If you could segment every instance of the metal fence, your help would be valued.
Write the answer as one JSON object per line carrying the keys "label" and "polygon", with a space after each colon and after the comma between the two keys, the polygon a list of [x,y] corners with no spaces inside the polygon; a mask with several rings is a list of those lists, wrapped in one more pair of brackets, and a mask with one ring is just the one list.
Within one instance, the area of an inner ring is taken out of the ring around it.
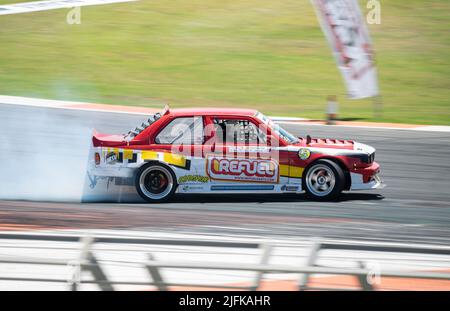
{"label": "metal fence", "polygon": [[[85,236],[42,234],[0,234],[0,240],[68,242],[81,242],[77,258],[69,261],[65,260],[12,257],[0,257],[0,263],[55,266],[73,266],[73,273],[69,279],[62,279],[35,277],[22,277],[0,276],[0,281],[33,282],[46,282],[67,283],[70,290],[79,290],[82,284],[96,284],[102,290],[113,291],[115,285],[129,285],[154,286],[160,290],[169,290],[173,286],[205,287],[205,284],[171,282],[162,276],[161,270],[171,268],[191,270],[218,270],[255,272],[254,276],[248,286],[236,286],[220,284],[206,285],[210,288],[258,290],[265,275],[273,273],[293,274],[298,276],[298,290],[319,289],[309,287],[310,275],[347,275],[357,278],[361,290],[372,290],[376,289],[369,280],[373,275],[373,271],[367,267],[364,262],[358,262],[360,266],[353,268],[343,268],[320,266],[317,263],[320,253],[326,250],[402,253],[409,253],[450,256],[450,248],[446,247],[417,246],[397,245],[378,243],[334,242],[325,242],[317,241],[312,244],[306,263],[297,266],[289,265],[269,264],[275,245],[268,243],[227,242],[207,240],[186,240],[135,238],[103,236]],[[147,251],[147,261],[143,264],[148,275],[148,281],[113,281],[109,279],[101,261],[96,256],[92,246],[96,243],[142,245],[191,246],[250,249],[258,250],[259,256],[258,263],[254,264],[222,262],[190,262],[181,259],[173,261],[161,260],[156,259],[153,253]],[[450,273],[407,271],[391,271],[383,270],[380,276],[400,278],[429,279],[450,280]],[[81,272],[88,272],[92,275],[92,280],[81,280]]]}

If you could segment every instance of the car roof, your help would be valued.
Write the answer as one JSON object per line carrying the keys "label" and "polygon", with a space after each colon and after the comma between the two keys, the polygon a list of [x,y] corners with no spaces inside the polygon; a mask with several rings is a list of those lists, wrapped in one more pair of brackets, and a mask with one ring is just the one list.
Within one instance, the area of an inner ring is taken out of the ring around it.
{"label": "car roof", "polygon": [[169,114],[173,116],[189,116],[194,115],[198,116],[217,115],[221,115],[244,116],[254,116],[257,112],[257,110],[251,109],[229,108],[197,108],[192,108],[170,109]]}

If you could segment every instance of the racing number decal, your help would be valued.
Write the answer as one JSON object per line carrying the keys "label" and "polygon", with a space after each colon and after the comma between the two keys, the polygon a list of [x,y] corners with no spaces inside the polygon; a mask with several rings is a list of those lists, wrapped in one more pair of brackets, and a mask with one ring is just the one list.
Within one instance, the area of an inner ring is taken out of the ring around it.
{"label": "racing number decal", "polygon": [[277,162],[267,159],[240,159],[236,158],[230,159],[222,157],[212,156],[214,157],[207,157],[207,174],[212,180],[233,181],[249,182],[268,183],[278,183],[279,177],[279,166]]}

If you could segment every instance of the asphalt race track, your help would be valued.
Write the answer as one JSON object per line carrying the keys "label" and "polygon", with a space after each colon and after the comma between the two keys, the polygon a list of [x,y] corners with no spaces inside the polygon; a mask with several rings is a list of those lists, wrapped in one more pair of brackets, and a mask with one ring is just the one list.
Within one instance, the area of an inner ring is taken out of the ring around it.
{"label": "asphalt race track", "polygon": [[[71,189],[71,172],[79,175],[85,160],[90,131],[94,127],[101,132],[123,133],[141,123],[146,118],[141,115],[134,115],[6,105],[0,105],[0,173],[0,230],[21,229],[130,229],[152,231],[181,232],[214,235],[290,238],[303,237],[322,237],[409,242],[450,245],[450,133],[402,130],[357,128],[310,125],[283,125],[286,129],[300,136],[308,134],[314,137],[349,138],[374,146],[377,150],[376,159],[382,166],[382,177],[387,185],[386,189],[367,192],[346,193],[339,202],[320,203],[307,201],[303,195],[205,196],[178,196],[174,202],[166,204],[122,203],[81,203],[60,201],[73,201],[71,196],[64,197]],[[60,193],[63,197],[39,196],[45,189],[50,193]],[[40,169],[43,159],[47,165],[45,171]],[[57,171],[49,173],[48,167],[56,166]],[[27,160],[38,155],[39,162]]]}

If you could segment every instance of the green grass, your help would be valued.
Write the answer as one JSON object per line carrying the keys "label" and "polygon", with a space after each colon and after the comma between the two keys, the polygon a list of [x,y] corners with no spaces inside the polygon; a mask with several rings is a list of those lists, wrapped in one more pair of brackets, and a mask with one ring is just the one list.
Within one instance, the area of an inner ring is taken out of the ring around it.
{"label": "green grass", "polygon": [[[82,25],[67,25],[66,20],[67,9],[15,15],[0,16],[0,94],[129,105],[161,107],[167,101],[172,107],[207,106],[255,107],[267,114],[316,118],[323,118],[326,95],[338,94],[341,117],[378,121],[450,125],[450,2],[446,0],[423,1],[382,0],[382,24],[369,26],[376,52],[384,109],[383,118],[373,119],[372,100],[349,100],[345,98],[345,87],[328,45],[320,29],[309,0],[150,0],[136,2],[82,8]],[[361,7],[364,12],[366,1],[361,1]],[[0,0],[0,4],[15,2]]]}

